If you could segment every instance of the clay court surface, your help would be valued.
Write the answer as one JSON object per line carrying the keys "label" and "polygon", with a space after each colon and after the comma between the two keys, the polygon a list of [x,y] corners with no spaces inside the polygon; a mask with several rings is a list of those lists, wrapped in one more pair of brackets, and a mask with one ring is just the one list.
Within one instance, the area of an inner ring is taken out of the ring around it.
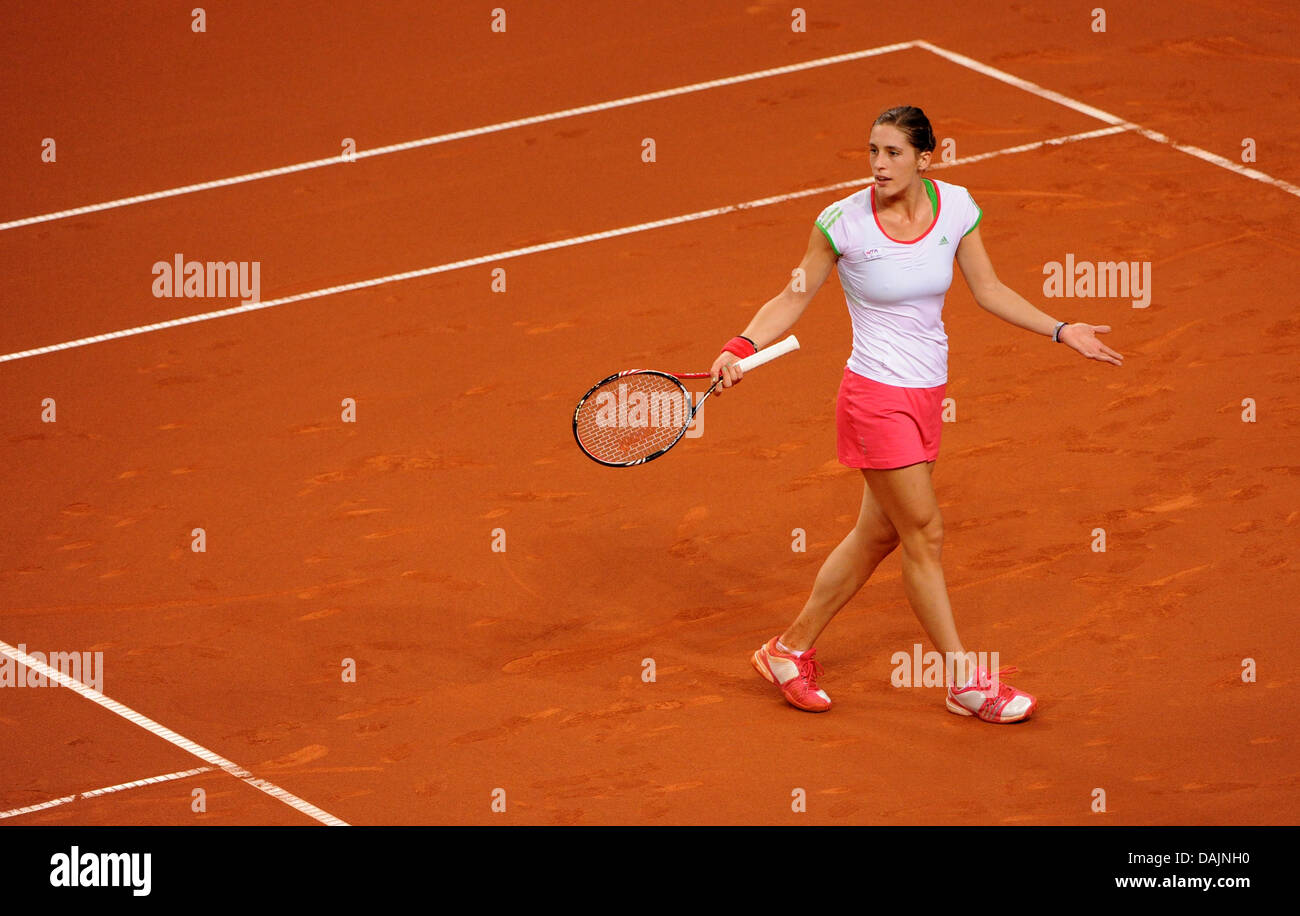
{"label": "clay court surface", "polygon": [[[6,14],[2,223],[338,155],[347,136],[360,151],[893,44],[898,50],[334,164],[0,230],[1,355],[238,305],[237,299],[155,298],[151,264],[173,259],[260,261],[264,301],[846,182],[867,183],[867,125],[886,106],[920,104],[959,160],[932,175],[969,188],[984,210],[981,232],[1001,278],[1052,315],[1110,325],[1123,368],[1090,362],[982,312],[958,276],[945,307],[956,421],[948,424],[934,478],[946,521],[945,569],[964,642],[1021,669],[1011,682],[1040,698],[1030,722],[999,728],[945,713],[942,688],[893,688],[891,655],[928,642],[906,603],[895,554],[817,644],[835,709],[822,717],[795,711],[749,667],[750,652],[794,619],[826,554],[854,522],[862,480],[835,460],[834,397],[852,338],[841,290],[831,279],[794,330],[803,346],[705,408],[703,434],[644,467],[613,471],[583,458],[570,435],[572,406],[590,384],[623,367],[702,370],[799,263],[814,217],[848,188],[0,362],[0,641],[12,652],[103,652],[103,702],[62,687],[0,689],[0,808],[6,824],[1283,824],[1297,821],[1298,363],[1300,11],[1288,3],[1107,3],[1107,32],[1093,33],[1086,4],[923,4],[876,17],[862,3],[822,0],[795,34],[788,3],[507,3],[507,32],[492,33],[490,4],[210,4],[205,34],[190,31],[189,4],[59,5]],[[1151,262],[1150,307],[1121,297],[1046,300],[1043,265],[1074,258]],[[937,52],[946,51],[1060,94],[1072,107]],[[1011,149],[1115,126],[1078,106],[1115,116],[1117,131],[1059,144]],[[1138,130],[1223,157],[1229,169]],[[57,163],[40,162],[44,137],[57,140]]]}

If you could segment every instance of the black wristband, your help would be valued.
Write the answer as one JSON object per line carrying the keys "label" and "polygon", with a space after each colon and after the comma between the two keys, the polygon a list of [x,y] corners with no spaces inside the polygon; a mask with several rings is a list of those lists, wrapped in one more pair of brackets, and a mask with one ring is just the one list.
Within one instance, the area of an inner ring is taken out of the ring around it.
{"label": "black wristband", "polygon": [[747,337],[743,335],[737,335],[741,339],[746,340],[754,349],[756,353],[758,349],[756,345],[752,340]]}
{"label": "black wristband", "polygon": [[1060,342],[1060,334],[1063,329],[1068,326],[1069,322],[1060,322],[1056,327],[1052,335],[1053,342]]}

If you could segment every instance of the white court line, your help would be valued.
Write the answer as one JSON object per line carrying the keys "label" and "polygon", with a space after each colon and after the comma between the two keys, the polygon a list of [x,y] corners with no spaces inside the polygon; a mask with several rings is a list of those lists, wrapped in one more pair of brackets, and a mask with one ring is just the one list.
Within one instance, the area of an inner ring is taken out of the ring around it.
{"label": "white court line", "polygon": [[1069,97],[980,62],[972,58],[944,49],[922,39],[911,43],[913,47],[921,48],[974,71],[1109,124],[1125,126],[1151,140],[1170,146],[1174,149],[1248,178],[1270,185],[1300,198],[1300,187],[1198,147],[1178,142],[1159,132],[1151,130]]}
{"label": "white court line", "polygon": [[[359,160],[606,110],[862,59],[912,48],[923,49],[970,69],[1113,125],[1130,124],[1116,116],[924,40],[912,40],[714,80],[597,103],[399,143],[357,152],[350,158]],[[285,175],[345,163],[342,154],[329,157],[68,209],[0,223],[0,231]],[[1213,164],[1300,196],[1300,188],[1197,147],[1179,143],[1164,135],[1134,124],[1133,129],[1146,137]]]}
{"label": "white court line", "polygon": [[[361,151],[350,157],[360,160],[454,141],[496,132],[698,92],[867,58],[910,48],[916,43],[910,41],[826,57],[789,65],[591,104]],[[0,223],[0,231],[106,210],[345,163],[341,154],[329,157],[100,203]]]}
{"label": "white court line", "polygon": [[[22,359],[181,326],[338,294],[505,260],[714,217],[739,211],[758,208],[871,183],[872,179],[867,177],[822,186],[629,226],[506,251],[301,293],[285,297],[240,305],[16,352],[0,355],[0,363]],[[987,152],[932,165],[933,170],[981,161],[999,156],[1019,153],[1123,132],[1130,129],[1126,124],[1109,127]]]}
{"label": "white court line", "polygon": [[75,801],[165,782],[177,780],[212,771],[213,767],[205,766],[196,768],[133,781],[54,799],[43,803],[0,812],[0,820],[55,807]]}
{"label": "white court line", "polygon": [[346,822],[299,798],[271,783],[253,776],[249,771],[184,737],[62,672],[0,640],[0,653],[54,681],[208,763],[211,767],[218,768],[326,825],[335,826],[347,826]]}

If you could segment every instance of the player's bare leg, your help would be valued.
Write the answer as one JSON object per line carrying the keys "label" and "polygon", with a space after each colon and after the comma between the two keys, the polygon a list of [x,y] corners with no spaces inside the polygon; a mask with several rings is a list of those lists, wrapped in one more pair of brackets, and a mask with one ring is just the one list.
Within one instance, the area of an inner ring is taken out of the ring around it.
{"label": "player's bare leg", "polygon": [[865,471],[866,482],[877,502],[898,533],[900,540],[904,589],[912,609],[938,651],[954,661],[954,669],[950,674],[957,684],[964,684],[972,671],[967,671],[967,658],[956,628],[941,562],[943,524],[932,482],[933,462],[925,462],[898,469]]}
{"label": "player's bare leg", "polygon": [[864,480],[864,489],[859,518],[854,527],[842,540],[825,560],[816,578],[812,592],[799,616],[780,638],[780,642],[789,649],[800,651],[810,648],[830,621],[865,584],[881,561],[899,545],[899,536]]}
{"label": "player's bare leg", "polygon": [[[932,483],[933,463],[924,463],[894,470],[865,472],[868,485],[900,535],[904,587],[912,609],[938,650],[944,654],[949,682],[946,704],[948,711],[994,723],[1022,722],[1034,713],[1036,698],[999,680],[999,672],[979,668],[973,655],[967,655],[958,637],[941,564],[943,534],[942,521]],[[1005,669],[1010,674],[1014,667]]]}

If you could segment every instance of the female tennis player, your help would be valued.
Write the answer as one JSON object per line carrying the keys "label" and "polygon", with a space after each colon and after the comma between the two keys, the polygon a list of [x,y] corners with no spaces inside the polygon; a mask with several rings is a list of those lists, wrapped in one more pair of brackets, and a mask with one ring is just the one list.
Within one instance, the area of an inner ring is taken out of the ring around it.
{"label": "female tennis player", "polygon": [[937,141],[922,109],[906,106],[888,109],[876,119],[868,141],[874,185],[831,204],[818,218],[801,265],[804,284],[792,283],[760,308],[742,334],[728,343],[711,368],[713,378],[722,377],[715,396],[743,379],[737,360],[778,339],[793,326],[833,269],[837,268],[852,320],[853,344],[837,400],[837,451],[841,464],[862,470],[864,489],[858,522],[823,563],[805,607],[791,626],[753,653],[752,664],[796,708],[816,712],[828,711],[832,701],[815,680],[822,672],[813,644],[837,612],[863,587],[880,561],[900,546],[905,594],[926,633],[947,661],[947,710],[993,723],[1021,722],[1034,713],[1036,698],[1012,687],[967,655],[957,632],[940,562],[943,528],[931,477],[939,449],[948,347],[941,314],[955,259],[978,305],[1005,321],[1066,345],[1085,357],[1120,366],[1123,358],[1096,338],[1111,327],[1056,321],[999,281],[978,233],[982,212],[965,187],[923,177]]}

